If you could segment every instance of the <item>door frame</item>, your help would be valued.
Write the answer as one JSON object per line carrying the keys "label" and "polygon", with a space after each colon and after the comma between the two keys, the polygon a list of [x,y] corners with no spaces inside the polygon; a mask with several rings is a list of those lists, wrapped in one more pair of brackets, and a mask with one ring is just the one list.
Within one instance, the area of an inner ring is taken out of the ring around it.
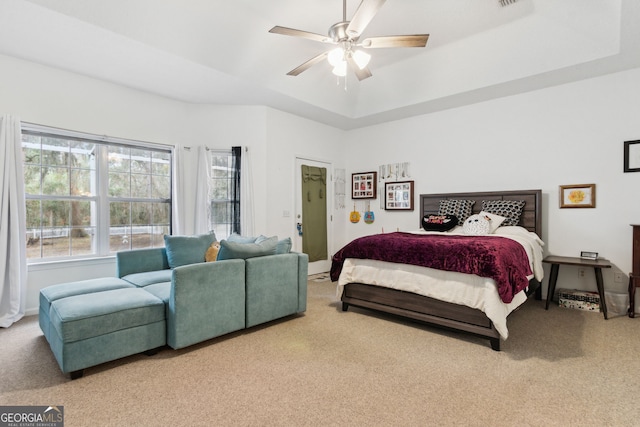
{"label": "door frame", "polygon": [[333,188],[333,165],[331,161],[302,155],[296,155],[294,159],[294,180],[295,184],[294,193],[294,206],[295,206],[292,225],[294,231],[293,250],[298,252],[302,252],[302,239],[298,234],[296,226],[298,221],[302,214],[302,183],[300,166],[304,164],[312,166],[322,167],[327,169],[326,195],[327,223],[327,260],[322,260],[309,263],[309,275],[324,273],[329,271],[331,266],[332,246],[332,208],[334,199]]}

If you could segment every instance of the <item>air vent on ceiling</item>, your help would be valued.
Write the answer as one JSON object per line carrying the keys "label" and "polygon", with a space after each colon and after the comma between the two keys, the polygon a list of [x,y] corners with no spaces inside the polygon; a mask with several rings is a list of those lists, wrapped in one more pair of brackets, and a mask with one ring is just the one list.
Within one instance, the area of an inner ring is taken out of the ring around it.
{"label": "air vent on ceiling", "polygon": [[507,6],[516,2],[518,0],[499,0],[499,3],[501,7]]}

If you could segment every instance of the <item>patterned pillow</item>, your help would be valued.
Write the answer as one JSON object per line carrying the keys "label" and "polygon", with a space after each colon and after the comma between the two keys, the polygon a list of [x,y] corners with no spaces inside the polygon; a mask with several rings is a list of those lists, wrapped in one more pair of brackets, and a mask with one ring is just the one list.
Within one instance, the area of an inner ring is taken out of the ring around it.
{"label": "patterned pillow", "polygon": [[489,201],[483,200],[482,205],[482,210],[493,214],[505,217],[505,219],[501,226],[514,226],[518,225],[525,203],[525,201],[505,200],[491,200]]}
{"label": "patterned pillow", "polygon": [[458,219],[459,223],[463,223],[472,213],[472,209],[475,201],[471,200],[463,200],[447,199],[445,200],[441,200],[440,203],[438,215],[455,215]]}

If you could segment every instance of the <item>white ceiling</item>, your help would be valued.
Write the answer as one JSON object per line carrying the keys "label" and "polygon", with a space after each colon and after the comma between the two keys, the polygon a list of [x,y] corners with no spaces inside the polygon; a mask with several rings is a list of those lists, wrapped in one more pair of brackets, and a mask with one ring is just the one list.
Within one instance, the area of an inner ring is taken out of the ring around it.
{"label": "white ceiling", "polygon": [[[360,82],[352,75],[338,84],[327,62],[320,63],[294,78],[285,73],[332,46],[315,41],[267,33],[275,24],[325,35],[331,25],[342,20],[342,0],[0,0],[0,54],[14,56],[188,102],[218,104],[266,105],[344,129],[350,129],[472,103],[640,66],[640,0],[521,0],[502,8],[497,0],[387,0],[361,37],[426,33],[431,35],[426,48],[370,49],[372,77]],[[347,20],[354,13],[361,0],[347,1]]]}

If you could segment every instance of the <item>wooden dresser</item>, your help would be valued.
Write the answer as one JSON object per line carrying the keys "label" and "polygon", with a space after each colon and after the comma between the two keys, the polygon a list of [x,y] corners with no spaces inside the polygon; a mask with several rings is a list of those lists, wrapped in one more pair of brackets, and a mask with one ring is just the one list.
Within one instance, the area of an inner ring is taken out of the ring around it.
{"label": "wooden dresser", "polygon": [[640,224],[631,224],[633,229],[632,246],[632,271],[629,275],[629,300],[630,306],[628,314],[632,319],[635,315],[635,291],[637,287],[640,287]]}

